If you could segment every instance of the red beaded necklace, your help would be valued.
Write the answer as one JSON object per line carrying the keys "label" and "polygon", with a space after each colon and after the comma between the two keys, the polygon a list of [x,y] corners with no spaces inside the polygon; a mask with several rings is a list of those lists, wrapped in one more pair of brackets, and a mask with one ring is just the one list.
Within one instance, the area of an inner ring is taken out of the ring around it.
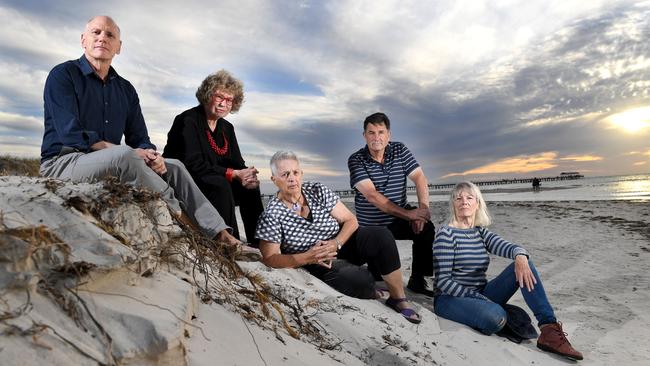
{"label": "red beaded necklace", "polygon": [[228,141],[226,137],[224,132],[222,130],[222,135],[224,140],[224,144],[223,147],[218,147],[209,129],[206,129],[206,134],[212,149],[214,150],[217,155],[222,156],[226,154],[228,150]]}

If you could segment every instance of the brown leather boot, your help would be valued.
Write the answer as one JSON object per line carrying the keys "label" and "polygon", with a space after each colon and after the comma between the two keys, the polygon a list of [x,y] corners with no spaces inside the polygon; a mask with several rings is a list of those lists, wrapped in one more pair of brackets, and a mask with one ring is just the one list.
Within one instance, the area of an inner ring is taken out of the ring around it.
{"label": "brown leather boot", "polygon": [[574,349],[566,337],[567,334],[563,332],[562,325],[559,321],[556,323],[543,325],[541,328],[541,334],[537,341],[537,347],[543,350],[564,356],[574,360],[582,360],[583,356],[581,353]]}

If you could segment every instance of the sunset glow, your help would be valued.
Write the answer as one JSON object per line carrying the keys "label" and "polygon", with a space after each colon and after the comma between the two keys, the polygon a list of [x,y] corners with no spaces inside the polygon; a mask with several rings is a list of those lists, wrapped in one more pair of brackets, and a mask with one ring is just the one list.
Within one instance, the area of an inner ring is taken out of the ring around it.
{"label": "sunset glow", "polygon": [[529,156],[520,156],[504,159],[460,173],[452,173],[442,178],[463,175],[486,174],[511,173],[526,173],[549,169],[556,167],[557,153],[553,152],[547,152]]}
{"label": "sunset glow", "polygon": [[610,116],[609,120],[615,127],[620,128],[629,133],[634,133],[650,128],[650,107],[642,107],[629,110]]}

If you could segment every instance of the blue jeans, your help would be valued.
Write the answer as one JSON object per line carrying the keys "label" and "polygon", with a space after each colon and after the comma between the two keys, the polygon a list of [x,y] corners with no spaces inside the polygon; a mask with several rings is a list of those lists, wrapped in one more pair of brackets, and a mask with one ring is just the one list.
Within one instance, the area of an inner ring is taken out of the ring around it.
{"label": "blue jeans", "polygon": [[[516,280],[513,262],[507,267],[495,278],[487,283],[479,292],[492,301],[487,301],[482,299],[444,295],[436,296],[434,300],[434,311],[438,316],[467,325],[478,330],[487,335],[497,332],[506,324],[507,315],[503,307],[519,288]],[[520,290],[525,301],[537,320],[539,325],[556,322],[554,311],[548,300],[540,278],[533,263],[529,261],[530,268],[537,282],[532,291],[528,291],[525,287]]]}

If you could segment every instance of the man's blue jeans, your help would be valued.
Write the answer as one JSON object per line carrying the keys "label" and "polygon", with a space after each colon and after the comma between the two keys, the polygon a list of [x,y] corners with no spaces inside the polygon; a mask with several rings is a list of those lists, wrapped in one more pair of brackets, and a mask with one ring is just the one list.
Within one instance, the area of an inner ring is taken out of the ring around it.
{"label": "man's blue jeans", "polygon": [[[436,296],[434,300],[434,311],[438,316],[467,325],[489,335],[499,331],[506,323],[507,315],[503,307],[519,288],[515,275],[514,262],[507,267],[495,278],[487,283],[479,292],[492,301],[487,301],[482,299],[444,295]],[[530,268],[537,282],[532,291],[528,291],[525,287],[521,289],[524,300],[538,321],[538,325],[555,323],[556,319],[552,307],[549,303],[540,278],[533,263],[529,261]]]}

